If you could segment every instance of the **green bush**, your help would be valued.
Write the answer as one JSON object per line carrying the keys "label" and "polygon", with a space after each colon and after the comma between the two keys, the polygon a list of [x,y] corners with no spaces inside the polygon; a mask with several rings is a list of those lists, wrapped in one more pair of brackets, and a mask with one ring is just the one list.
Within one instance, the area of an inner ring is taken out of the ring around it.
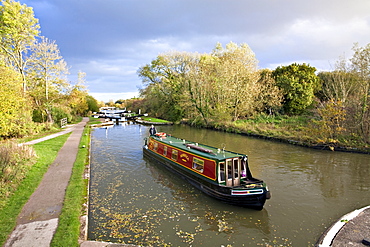
{"label": "green bush", "polygon": [[42,123],[46,121],[46,117],[42,114],[42,111],[35,109],[34,108],[32,116],[32,120],[35,122]]}
{"label": "green bush", "polygon": [[58,124],[60,127],[60,120],[64,118],[67,118],[67,122],[72,122],[73,118],[71,115],[72,114],[67,113],[67,112],[60,108],[54,107],[52,110],[52,115],[54,122]]}

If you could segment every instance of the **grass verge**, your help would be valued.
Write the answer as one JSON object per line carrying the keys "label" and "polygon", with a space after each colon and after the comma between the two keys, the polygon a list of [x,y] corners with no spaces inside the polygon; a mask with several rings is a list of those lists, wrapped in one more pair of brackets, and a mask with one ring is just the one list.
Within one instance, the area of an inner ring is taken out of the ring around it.
{"label": "grass verge", "polygon": [[80,142],[79,149],[76,160],[74,164],[71,177],[67,188],[62,210],[59,220],[58,227],[51,243],[51,247],[60,246],[79,246],[78,240],[80,233],[80,217],[83,212],[83,205],[87,200],[87,193],[88,179],[84,179],[83,175],[85,170],[85,168],[89,161],[89,157],[90,129],[89,127],[85,127]]}
{"label": "grass verge", "polygon": [[152,117],[148,117],[142,116],[141,119],[142,120],[146,122],[155,123],[172,123],[169,121],[165,120]]}
{"label": "grass verge", "polygon": [[14,194],[9,197],[3,208],[0,209],[0,245],[3,246],[8,236],[12,231],[16,225],[16,220],[24,205],[38,186],[42,179],[44,174],[47,170],[49,166],[55,159],[59,151],[66,141],[70,134],[70,133],[33,145],[34,149],[38,157],[37,161],[27,173],[24,179],[17,189]]}
{"label": "grass verge", "polygon": [[336,134],[328,131],[322,131],[322,126],[313,124],[312,120],[312,116],[308,115],[296,116],[270,116],[263,114],[261,114],[250,119],[238,120],[234,122],[212,123],[206,127],[229,132],[243,134],[256,137],[275,140],[301,146],[330,150],[365,153],[370,153],[370,147],[353,134],[349,132],[344,132],[336,136],[336,138],[332,138],[330,136]]}
{"label": "grass verge", "polygon": [[89,125],[98,124],[104,122],[104,119],[100,118],[89,117],[89,122],[88,123]]}

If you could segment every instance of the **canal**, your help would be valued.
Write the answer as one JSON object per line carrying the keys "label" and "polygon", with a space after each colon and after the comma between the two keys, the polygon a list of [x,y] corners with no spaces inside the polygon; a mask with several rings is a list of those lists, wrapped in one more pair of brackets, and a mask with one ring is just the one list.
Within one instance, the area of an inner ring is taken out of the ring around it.
{"label": "canal", "polygon": [[227,205],[205,195],[150,160],[143,159],[142,150],[143,140],[148,134],[149,127],[136,124],[125,124],[106,129],[96,129],[92,131],[90,199],[88,239],[149,246],[234,246],[312,246],[329,225],[348,212],[370,205],[370,155],[335,152],[309,149],[282,143],[252,138],[240,135],[182,126],[158,126],[157,131],[169,133],[174,136],[238,152],[248,154],[251,173],[266,182],[272,194],[272,198],[266,202],[264,209],[260,211]]}

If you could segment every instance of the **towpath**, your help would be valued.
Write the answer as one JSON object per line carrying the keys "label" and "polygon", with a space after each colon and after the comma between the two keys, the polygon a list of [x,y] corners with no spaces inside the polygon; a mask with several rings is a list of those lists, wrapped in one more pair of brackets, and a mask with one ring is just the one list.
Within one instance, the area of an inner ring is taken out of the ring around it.
{"label": "towpath", "polygon": [[23,208],[17,219],[17,226],[6,242],[5,247],[32,246],[49,246],[54,233],[58,225],[58,218],[61,212],[66,189],[71,175],[73,165],[76,159],[78,148],[84,127],[88,121],[88,118],[84,118],[80,123],[67,127],[64,131],[25,143],[23,145],[29,145],[44,141],[67,133],[72,132],[66,142],[60,150],[55,161],[51,164],[35,192],[31,196]]}
{"label": "towpath", "polygon": [[315,246],[318,247],[345,247],[349,246],[356,247],[361,247],[370,246],[370,206],[368,206],[363,208],[355,210],[345,215],[332,225],[328,229],[319,239]]}

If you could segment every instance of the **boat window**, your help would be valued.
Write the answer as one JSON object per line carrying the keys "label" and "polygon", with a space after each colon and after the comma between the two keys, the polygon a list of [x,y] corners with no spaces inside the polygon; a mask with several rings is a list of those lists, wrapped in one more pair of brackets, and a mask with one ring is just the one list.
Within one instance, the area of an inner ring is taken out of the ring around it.
{"label": "boat window", "polygon": [[156,142],[154,142],[154,150],[157,151],[158,147],[158,143]]}
{"label": "boat window", "polygon": [[238,159],[234,159],[233,161],[234,165],[234,178],[239,178],[239,161]]}
{"label": "boat window", "polygon": [[246,175],[246,162],[242,160],[241,165],[241,177],[246,177],[247,173]]}
{"label": "boat window", "polygon": [[224,162],[220,162],[219,165],[219,182],[224,182],[225,180],[225,164]]}
{"label": "boat window", "polygon": [[227,166],[227,177],[228,179],[232,179],[232,161],[231,159],[226,161],[227,163],[226,162]]}
{"label": "boat window", "polygon": [[164,146],[163,155],[166,156],[167,156],[167,146]]}
{"label": "boat window", "polygon": [[172,150],[172,154],[171,157],[173,160],[177,160],[178,156],[178,151],[176,150]]}
{"label": "boat window", "polygon": [[204,160],[199,159],[194,157],[193,160],[193,169],[194,169],[200,172],[203,172],[204,168]]}

